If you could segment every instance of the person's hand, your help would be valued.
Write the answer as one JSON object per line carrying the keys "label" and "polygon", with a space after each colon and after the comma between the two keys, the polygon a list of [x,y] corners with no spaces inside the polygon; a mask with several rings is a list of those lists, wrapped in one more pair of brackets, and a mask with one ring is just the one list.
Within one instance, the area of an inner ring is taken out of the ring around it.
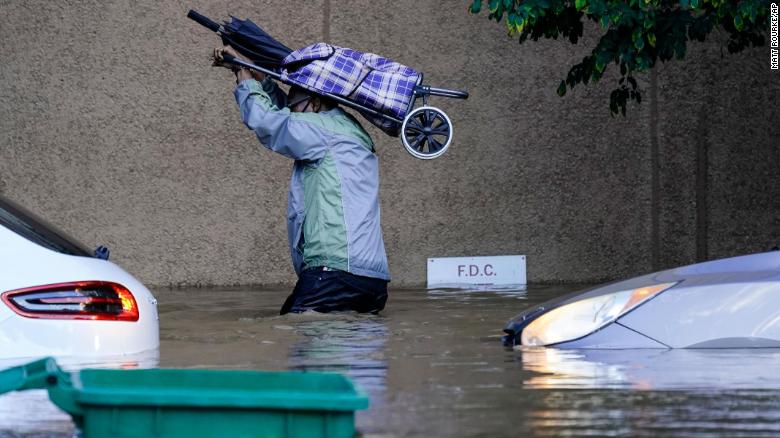
{"label": "person's hand", "polygon": [[263,79],[258,79],[254,73],[253,75],[253,72],[246,68],[239,68],[236,73],[236,84],[238,84],[244,80],[251,79],[261,80]]}
{"label": "person's hand", "polygon": [[259,82],[264,80],[266,76],[264,73],[248,69],[244,67],[238,66],[238,68],[235,72],[236,76],[236,84],[239,84],[242,80],[253,79]]}
{"label": "person's hand", "polygon": [[216,66],[228,68],[234,71],[237,67],[233,64],[224,62],[223,59],[224,59],[223,55],[228,54],[240,60],[248,61],[240,55],[231,47],[227,45],[223,47],[218,47],[213,50],[213,65]]}
{"label": "person's hand", "polygon": [[261,82],[266,76],[263,72],[251,71],[249,69],[229,63],[223,61],[225,53],[245,62],[250,62],[231,47],[226,45],[227,46],[215,48],[213,52],[213,65],[216,66],[228,68],[236,74],[236,82],[237,84],[246,79],[254,79]]}

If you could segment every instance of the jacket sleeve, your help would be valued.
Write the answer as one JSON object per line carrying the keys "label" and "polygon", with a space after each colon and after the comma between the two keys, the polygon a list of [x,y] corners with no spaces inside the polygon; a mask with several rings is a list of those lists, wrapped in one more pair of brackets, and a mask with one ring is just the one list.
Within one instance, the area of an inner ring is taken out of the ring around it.
{"label": "jacket sleeve", "polygon": [[259,140],[264,146],[273,151],[296,160],[317,161],[325,155],[326,147],[326,134],[321,127],[309,120],[313,115],[306,113],[293,113],[281,104],[281,99],[279,94],[283,94],[275,84],[267,84],[273,79],[267,79],[262,84],[254,80],[244,80],[236,88],[234,93],[244,124],[255,132]]}
{"label": "jacket sleeve", "polygon": [[273,105],[278,109],[285,108],[288,102],[287,100],[287,96],[278,86],[275,80],[270,77],[266,77],[260,84],[262,88],[269,96]]}

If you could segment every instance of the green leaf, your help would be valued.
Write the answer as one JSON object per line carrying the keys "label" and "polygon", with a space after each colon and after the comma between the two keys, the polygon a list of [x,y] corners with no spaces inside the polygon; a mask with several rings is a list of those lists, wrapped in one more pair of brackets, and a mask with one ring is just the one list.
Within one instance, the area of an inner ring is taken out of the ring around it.
{"label": "green leaf", "polygon": [[648,33],[647,35],[648,43],[651,45],[649,46],[655,47],[656,43],[656,37],[654,33]]}
{"label": "green leaf", "polygon": [[618,90],[616,89],[611,92],[610,97],[610,109],[611,115],[617,114],[619,110],[618,107]]}
{"label": "green leaf", "polygon": [[605,13],[606,8],[604,0],[588,0],[588,13],[593,15],[595,18],[599,17]]}
{"label": "green leaf", "polygon": [[674,49],[675,57],[680,60],[684,58],[686,53],[686,46],[684,41],[679,41],[675,44]]}
{"label": "green leaf", "polygon": [[479,13],[481,9],[482,5],[482,1],[480,0],[474,0],[471,5],[470,8],[470,12],[474,14]]}
{"label": "green leaf", "polygon": [[566,93],[566,85],[565,81],[561,81],[561,82],[557,90],[557,94],[560,96],[564,96]]}
{"label": "green leaf", "polygon": [[644,39],[642,31],[642,29],[637,29],[632,33],[632,38],[634,45],[636,49],[641,51],[644,47]]}
{"label": "green leaf", "polygon": [[587,0],[575,0],[575,5],[576,9],[580,11],[587,7]]}
{"label": "green leaf", "polygon": [[509,34],[512,35],[515,31],[516,33],[516,24],[519,17],[513,12],[510,12],[507,16],[506,20],[506,24]]}
{"label": "green leaf", "polygon": [[739,31],[742,31],[744,27],[744,23],[742,17],[739,15],[735,15],[734,18],[734,24],[735,28]]}

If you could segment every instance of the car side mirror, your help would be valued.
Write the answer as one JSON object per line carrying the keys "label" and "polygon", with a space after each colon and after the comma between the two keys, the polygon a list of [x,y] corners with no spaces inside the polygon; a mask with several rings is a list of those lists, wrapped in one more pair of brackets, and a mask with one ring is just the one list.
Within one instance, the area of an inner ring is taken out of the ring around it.
{"label": "car side mirror", "polygon": [[94,257],[100,259],[104,260],[108,260],[109,259],[110,251],[106,246],[100,245],[94,251]]}

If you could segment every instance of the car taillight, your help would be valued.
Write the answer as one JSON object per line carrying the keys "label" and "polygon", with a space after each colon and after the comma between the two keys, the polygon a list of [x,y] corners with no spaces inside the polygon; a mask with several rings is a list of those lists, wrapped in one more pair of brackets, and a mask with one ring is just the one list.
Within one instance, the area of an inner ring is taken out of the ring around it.
{"label": "car taillight", "polygon": [[2,301],[18,314],[30,318],[53,319],[101,320],[130,321],[137,321],[139,317],[138,306],[131,292],[123,286],[114,282],[92,281],[53,284],[21,289],[6,292],[2,294]]}

